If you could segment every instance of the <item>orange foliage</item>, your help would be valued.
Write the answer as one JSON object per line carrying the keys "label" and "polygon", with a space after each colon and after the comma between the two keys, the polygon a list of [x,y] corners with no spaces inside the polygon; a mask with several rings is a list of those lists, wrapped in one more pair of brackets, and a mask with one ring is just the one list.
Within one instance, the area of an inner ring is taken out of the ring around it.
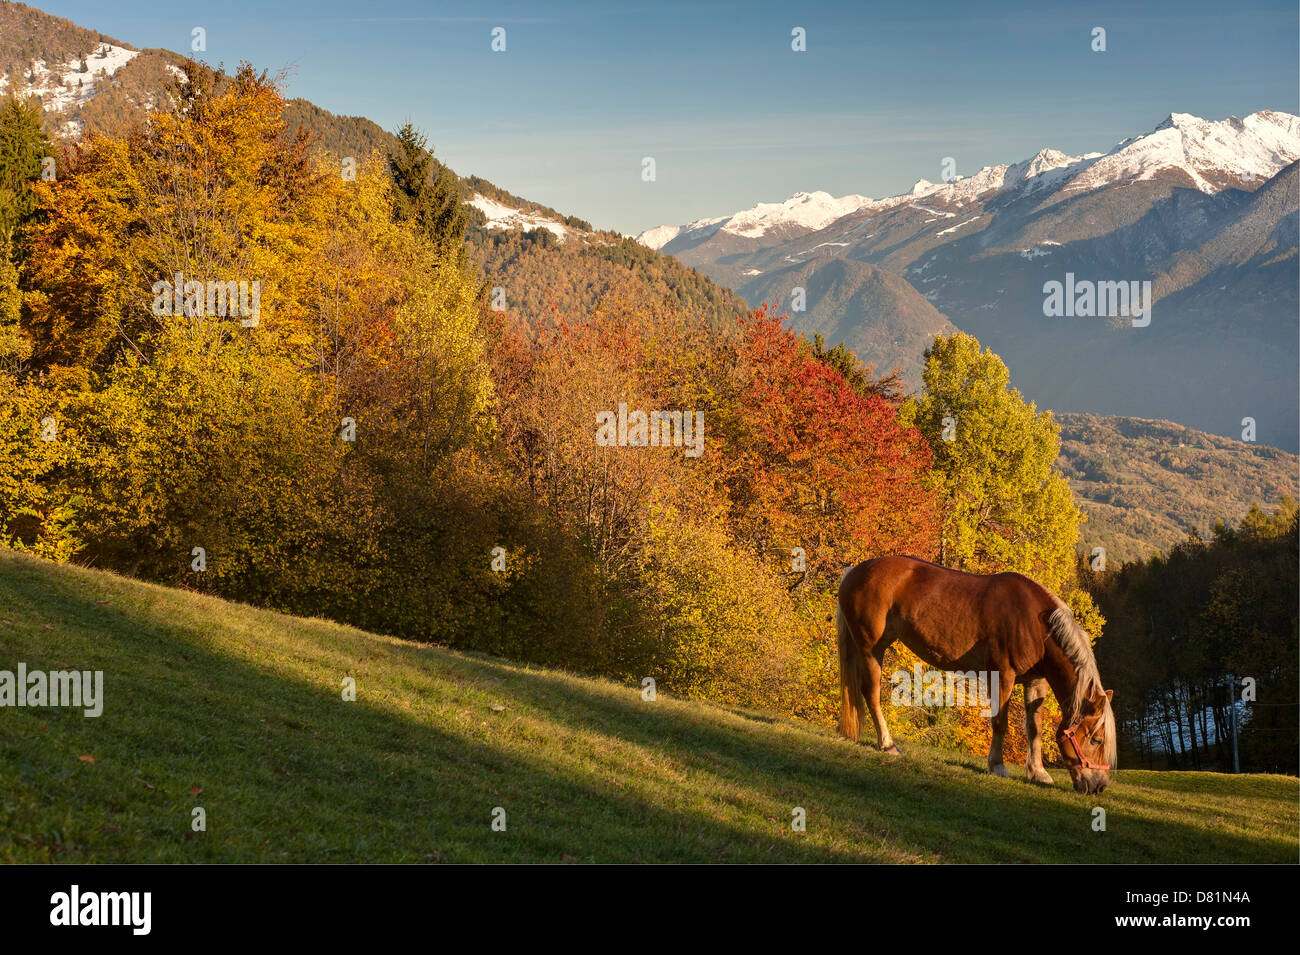
{"label": "orange foliage", "polygon": [[885,553],[909,553],[928,558],[936,549],[937,511],[928,473],[930,449],[919,431],[899,425],[894,409],[881,396],[859,396],[840,372],[815,358],[805,340],[793,334],[774,313],[762,308],[743,320],[740,351],[746,382],[738,401],[732,452],[725,467],[738,525],[759,551],[805,549],[809,575],[835,585],[843,567]]}

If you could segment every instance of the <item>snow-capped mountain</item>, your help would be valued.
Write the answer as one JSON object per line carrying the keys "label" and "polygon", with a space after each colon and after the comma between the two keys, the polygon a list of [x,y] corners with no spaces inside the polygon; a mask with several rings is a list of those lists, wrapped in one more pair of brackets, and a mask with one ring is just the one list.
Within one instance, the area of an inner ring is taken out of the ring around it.
{"label": "snow-capped mountain", "polygon": [[797,193],[781,203],[762,203],[729,216],[697,220],[682,226],[661,226],[642,233],[636,239],[656,251],[680,236],[702,238],[718,231],[744,238],[759,238],[773,233],[785,235],[818,230],[836,220],[874,202],[867,197],[852,195],[836,198],[823,191]]}
{"label": "snow-capped mountain", "polygon": [[880,199],[852,195],[836,198],[825,192],[800,192],[781,203],[762,203],[729,216],[702,219],[680,226],[661,225],[637,235],[638,241],[656,250],[677,251],[669,245],[695,245],[716,233],[752,240],[784,238],[820,230],[841,218],[859,211],[880,212],[921,200],[935,199],[958,207],[991,194],[1015,190],[1034,192],[1058,187],[1070,192],[1085,192],[1120,183],[1150,179],[1174,172],[1182,173],[1193,187],[1208,194],[1246,182],[1268,179],[1300,156],[1300,117],[1281,112],[1259,111],[1244,118],[1209,121],[1184,113],[1173,113],[1150,133],[1121,142],[1108,152],[1071,156],[1049,147],[1020,162],[983,168],[972,175],[936,183],[920,178],[908,193]]}
{"label": "snow-capped mountain", "polygon": [[[827,216],[799,218],[806,201],[763,204],[735,215],[650,230],[638,238],[741,293],[752,304],[774,301],[800,329],[848,344],[879,367],[919,371],[920,351],[940,321],[973,333],[1007,361],[1018,388],[1043,405],[1062,410],[1167,419],[1214,433],[1240,436],[1242,417],[1258,419],[1260,441],[1294,450],[1300,425],[1295,408],[1300,228],[1300,116],[1261,110],[1242,119],[1207,120],[1175,112],[1149,132],[1120,142],[1107,152],[1074,156],[1048,148],[1021,162],[992,166],[949,182],[918,181],[906,194],[878,199],[822,197],[815,206]],[[1042,286],[1069,274],[1097,281],[1150,282],[1154,301],[1152,325],[1140,334],[1112,322],[1046,320]],[[803,288],[807,310],[792,310],[793,288]],[[933,315],[909,300],[908,284],[929,303]],[[1061,361],[1089,372],[1061,375]],[[887,282],[872,269],[906,281]]]}
{"label": "snow-capped mountain", "polygon": [[1300,117],[1282,112],[1260,111],[1241,119],[1233,117],[1214,122],[1184,113],[1173,113],[1148,134],[1122,142],[1071,177],[1067,187],[1070,191],[1085,191],[1116,183],[1145,180],[1176,170],[1186,175],[1195,189],[1210,194],[1254,180],[1266,180],[1300,156]]}

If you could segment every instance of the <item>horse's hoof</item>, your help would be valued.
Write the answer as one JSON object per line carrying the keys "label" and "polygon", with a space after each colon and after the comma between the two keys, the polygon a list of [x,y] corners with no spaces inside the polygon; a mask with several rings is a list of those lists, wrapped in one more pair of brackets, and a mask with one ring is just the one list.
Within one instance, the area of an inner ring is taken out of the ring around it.
{"label": "horse's hoof", "polygon": [[1032,783],[1042,785],[1050,786],[1054,785],[1054,780],[1046,771],[1038,774],[1029,775],[1028,780]]}
{"label": "horse's hoof", "polygon": [[989,768],[990,773],[1001,778],[1009,778],[1009,773],[1004,765],[1000,764]]}
{"label": "horse's hoof", "polygon": [[889,746],[881,749],[883,753],[894,755],[901,755],[901,751],[897,744],[892,744]]}

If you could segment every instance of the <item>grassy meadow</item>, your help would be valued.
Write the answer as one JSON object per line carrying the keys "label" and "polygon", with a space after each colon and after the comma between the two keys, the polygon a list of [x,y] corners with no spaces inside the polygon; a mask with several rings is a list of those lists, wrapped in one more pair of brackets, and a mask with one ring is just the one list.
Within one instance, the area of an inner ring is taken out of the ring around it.
{"label": "grassy meadow", "polygon": [[[1122,771],[1101,796],[1079,797],[1058,768],[1053,788],[989,777],[977,756],[911,745],[900,759],[839,740],[830,730],[768,715],[665,697],[644,702],[641,689],[375,635],[320,620],[301,619],[0,550],[0,668],[104,670],[104,710],[97,719],[67,708],[0,708],[0,862],[1005,862],[1232,863],[1297,861],[1297,780],[1289,777]],[[1091,829],[1095,805],[1106,809],[1106,832]],[[806,832],[791,831],[794,807],[806,811]],[[206,810],[206,832],[190,827],[195,806]],[[356,701],[343,700],[344,678],[356,680]],[[505,809],[505,831],[491,828],[495,807]]]}

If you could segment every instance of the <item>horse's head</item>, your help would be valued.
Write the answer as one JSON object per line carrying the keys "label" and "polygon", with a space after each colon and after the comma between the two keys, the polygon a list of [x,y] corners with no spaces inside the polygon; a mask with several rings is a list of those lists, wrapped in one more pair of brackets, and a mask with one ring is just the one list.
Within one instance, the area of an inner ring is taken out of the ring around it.
{"label": "horse's head", "polygon": [[1072,722],[1068,724],[1063,720],[1057,732],[1057,743],[1076,791],[1082,793],[1099,793],[1110,783],[1110,771],[1116,763],[1116,730],[1111,702],[1113,691],[1097,689],[1080,704]]}

